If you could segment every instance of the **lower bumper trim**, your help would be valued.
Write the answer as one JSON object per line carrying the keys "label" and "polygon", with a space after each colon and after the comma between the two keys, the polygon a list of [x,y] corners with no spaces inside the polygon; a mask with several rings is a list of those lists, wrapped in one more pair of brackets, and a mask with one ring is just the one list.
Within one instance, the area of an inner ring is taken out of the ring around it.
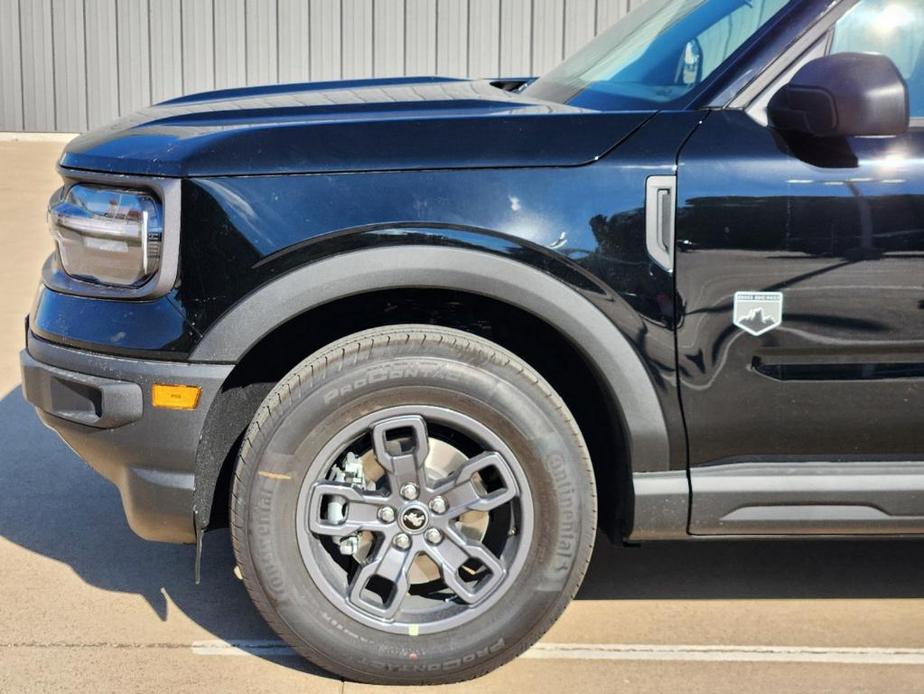
{"label": "lower bumper trim", "polygon": [[24,350],[21,355],[24,394],[28,401],[45,412],[65,420],[101,429],[115,428],[139,420],[143,413],[143,396],[139,384],[97,377],[68,371],[40,363]]}
{"label": "lower bumper trim", "polygon": [[[20,354],[25,398],[36,407],[41,420],[56,432],[87,463],[119,488],[126,517],[133,531],[145,539],[170,542],[195,543],[194,498],[196,475],[196,456],[206,416],[233,365],[154,361],[109,356],[55,345],[28,334],[27,349]],[[151,407],[151,389],[156,382],[185,383],[201,388],[199,403],[195,410],[176,410]]]}

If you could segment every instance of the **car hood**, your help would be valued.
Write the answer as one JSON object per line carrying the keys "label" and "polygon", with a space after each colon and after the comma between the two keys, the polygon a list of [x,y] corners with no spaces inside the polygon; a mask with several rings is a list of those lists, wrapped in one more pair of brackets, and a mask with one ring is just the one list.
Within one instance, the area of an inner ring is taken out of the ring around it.
{"label": "car hood", "polygon": [[155,105],[74,139],[67,145],[60,164],[66,168],[128,174],[174,177],[483,167],[562,166],[592,162],[637,128],[650,113],[603,113],[533,99],[495,87],[491,82],[434,78],[405,78],[255,87],[211,92],[183,97]]}

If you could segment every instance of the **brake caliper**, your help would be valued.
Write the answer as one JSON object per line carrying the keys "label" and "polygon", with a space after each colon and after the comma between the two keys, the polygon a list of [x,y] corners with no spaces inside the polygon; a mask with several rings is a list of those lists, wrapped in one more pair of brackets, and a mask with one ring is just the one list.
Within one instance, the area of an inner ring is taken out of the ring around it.
{"label": "brake caliper", "polygon": [[[328,476],[328,480],[347,484],[366,490],[367,483],[361,459],[352,452],[348,452],[344,460],[332,467]],[[347,498],[341,496],[332,496],[326,508],[326,518],[329,522],[339,524],[346,519]],[[339,544],[340,554],[353,556],[359,548],[359,538],[357,534],[353,534],[334,539]]]}

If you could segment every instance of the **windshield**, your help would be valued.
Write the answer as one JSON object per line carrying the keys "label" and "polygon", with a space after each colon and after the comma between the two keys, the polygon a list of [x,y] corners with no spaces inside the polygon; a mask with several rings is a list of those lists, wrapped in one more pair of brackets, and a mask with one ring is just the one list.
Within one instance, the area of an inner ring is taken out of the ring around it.
{"label": "windshield", "polygon": [[643,4],[560,65],[527,87],[525,93],[535,98],[599,110],[644,110],[664,108],[677,102],[714,72],[722,63],[785,6],[791,0],[648,0]]}

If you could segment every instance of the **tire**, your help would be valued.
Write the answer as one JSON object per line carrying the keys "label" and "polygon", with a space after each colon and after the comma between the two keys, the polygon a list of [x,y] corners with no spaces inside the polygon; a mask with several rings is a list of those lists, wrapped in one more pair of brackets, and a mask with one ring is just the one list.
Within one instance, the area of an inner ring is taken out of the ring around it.
{"label": "tire", "polygon": [[573,416],[547,382],[513,354],[486,340],[461,331],[423,325],[403,325],[362,331],[330,345],[301,362],[266,397],[245,434],[237,463],[231,502],[231,538],[244,583],[260,613],[280,636],[309,661],[348,680],[385,684],[437,684],[475,678],[517,657],[545,633],[577,592],[591,555],[596,523],[596,494],[589,454]]}

